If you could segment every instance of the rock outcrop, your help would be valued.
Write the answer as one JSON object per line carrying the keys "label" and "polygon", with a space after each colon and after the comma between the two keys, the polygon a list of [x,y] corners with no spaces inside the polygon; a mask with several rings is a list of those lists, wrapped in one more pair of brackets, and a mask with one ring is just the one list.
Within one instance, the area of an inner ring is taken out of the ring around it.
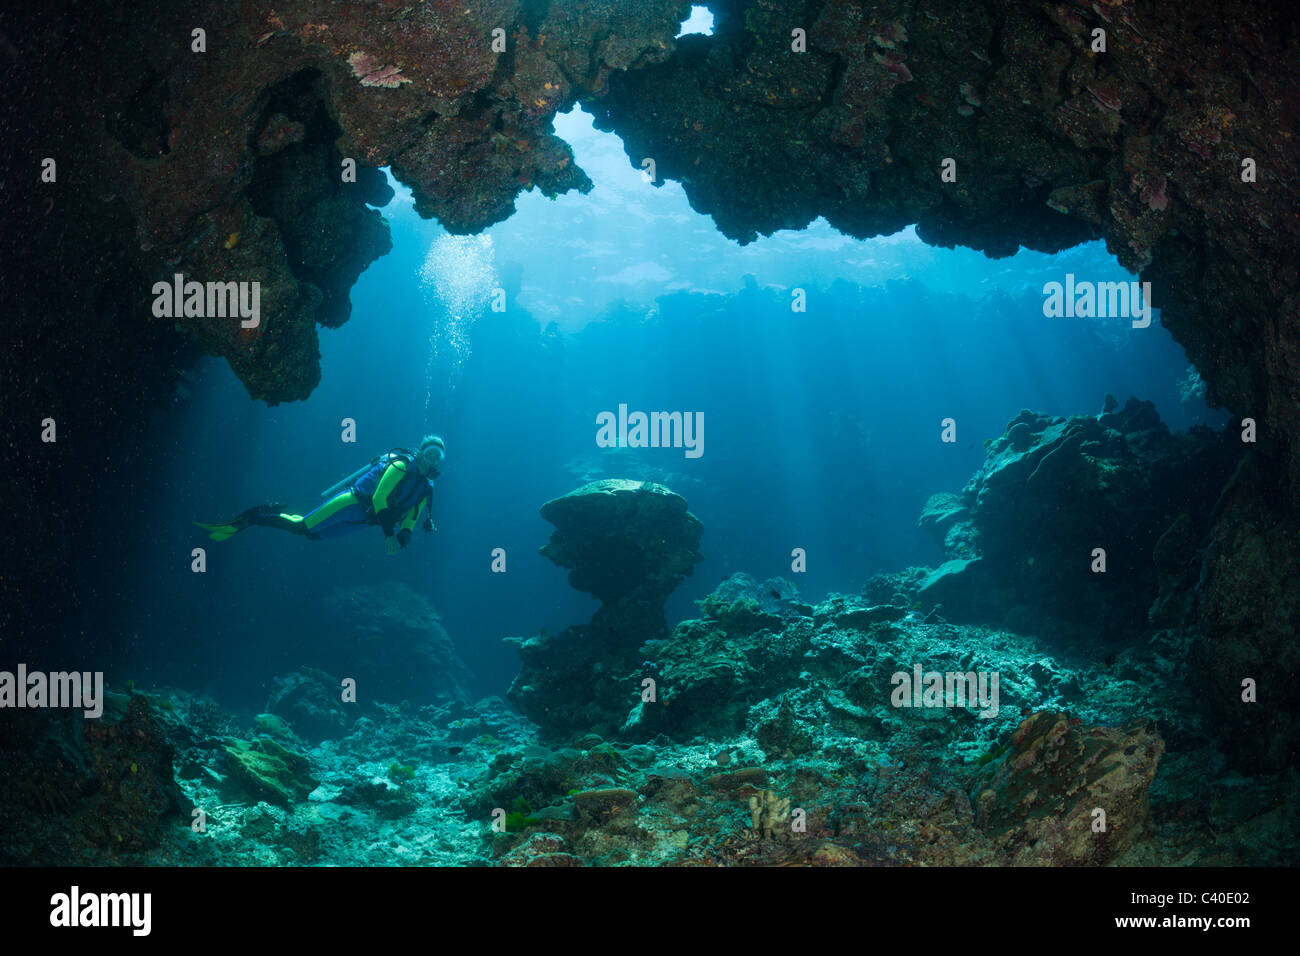
{"label": "rock outcrop", "polygon": [[1246,459],[1216,504],[1214,524],[1190,574],[1197,576],[1197,641],[1191,656],[1193,680],[1222,730],[1233,742],[1228,751],[1233,762],[1247,772],[1259,767],[1278,771],[1295,766],[1295,753],[1300,741],[1300,563],[1295,559],[1300,542],[1300,525],[1291,517],[1275,517],[1267,497],[1268,484],[1260,479],[1258,460]]}
{"label": "rock outcrop", "polygon": [[1190,612],[1188,572],[1209,524],[1213,504],[1242,451],[1233,447],[1234,433],[1215,434],[1204,428],[1171,435],[1150,403],[1132,399],[1122,408],[1091,416],[1057,418],[1023,411],[1010,422],[1004,435],[988,443],[986,460],[958,496],[945,492],[931,497],[919,521],[942,545],[948,560],[920,582],[916,597],[924,611],[937,607],[948,620],[989,623],[1076,639],[1113,640],[1128,638],[1148,627],[1150,613],[1173,623]]}
{"label": "rock outcrop", "polygon": [[77,711],[6,712],[5,740],[0,752],[5,769],[4,786],[0,788],[0,827],[6,836],[0,843],[0,861],[8,865],[66,865],[93,853],[106,862],[150,852],[169,842],[189,821],[189,806],[174,778],[175,748],[167,738],[168,724],[150,697],[107,693],[102,718],[86,719]]}
{"label": "rock outcrop", "polygon": [[981,774],[973,795],[978,825],[991,833],[1008,854],[1011,865],[1101,865],[1132,847],[1149,823],[1148,792],[1165,745],[1150,722],[1138,721],[1120,728],[1088,727],[1064,714],[1043,711],[1027,717],[1018,727],[1001,762]]}
{"label": "rock outcrop", "polygon": [[[93,243],[127,286],[116,296],[126,328],[148,325],[150,284],[178,272],[203,280],[262,282],[262,322],[243,329],[237,319],[175,317],[175,323],[230,363],[253,397],[273,402],[306,398],[320,378],[315,325],[337,325],[349,317],[348,290],[367,263],[390,249],[386,223],[372,208],[392,197],[377,168],[386,165],[415,192],[417,209],[457,233],[477,231],[513,213],[515,195],[535,186],[551,194],[591,186],[549,124],[556,112],[604,87],[610,73],[668,55],[685,6],[675,0],[608,6],[589,2],[543,5],[475,0],[455,6],[371,0],[343,7],[304,0],[288,0],[271,8],[206,2],[186,9],[150,2],[94,22],[81,21],[88,43],[65,28],[70,9],[61,4],[4,15],[2,49],[20,58],[25,95],[12,97],[0,119],[37,179],[42,156],[56,159],[58,177],[40,194],[10,196],[4,215],[32,223],[13,249],[35,260],[74,235],[63,251],[71,257]],[[84,235],[86,207],[100,236]],[[23,321],[44,322],[49,307]]]}
{"label": "rock outcrop", "polygon": [[[1046,659],[1035,639],[975,628],[961,630],[900,606],[870,603],[859,596],[832,594],[814,606],[789,596],[771,597],[791,587],[780,579],[759,584],[745,575],[734,575],[700,603],[701,617],[680,622],[666,638],[646,644],[644,668],[658,675],[655,702],[638,701],[628,712],[620,736],[631,740],[671,739],[680,742],[735,734],[751,736],[770,756],[815,753],[836,733],[859,740],[900,741],[911,737],[938,752],[977,726],[1010,728],[1021,707],[1078,708],[1090,695],[1084,679]],[[897,674],[911,678],[917,665],[927,672],[1000,672],[1000,698],[978,703],[974,687],[968,701],[954,709],[900,706],[893,700]],[[1092,692],[1105,696],[1099,683]]]}
{"label": "rock outcrop", "polygon": [[697,550],[704,528],[681,497],[660,484],[622,479],[606,479],[587,484],[544,505],[540,513],[557,528],[540,552],[569,570],[569,584],[603,602],[588,624],[574,626],[555,636],[541,635],[519,642],[522,669],[510,688],[509,699],[548,732],[583,729],[607,732],[622,721],[644,678],[654,675],[638,673],[640,646],[665,634],[664,602],[702,557]]}

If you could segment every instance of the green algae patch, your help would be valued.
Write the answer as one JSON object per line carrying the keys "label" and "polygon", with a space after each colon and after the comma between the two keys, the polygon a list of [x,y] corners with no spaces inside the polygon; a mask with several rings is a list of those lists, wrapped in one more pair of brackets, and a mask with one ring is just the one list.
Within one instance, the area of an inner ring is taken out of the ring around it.
{"label": "green algae patch", "polygon": [[271,803],[289,807],[305,798],[320,783],[312,776],[310,764],[306,757],[286,748],[270,738],[263,737],[251,742],[228,737],[223,747],[232,777],[252,795]]}
{"label": "green algae patch", "polygon": [[531,816],[531,806],[526,798],[518,796],[513,803],[513,810],[505,815],[505,830],[509,833],[515,833],[539,824],[543,822],[541,818]]}

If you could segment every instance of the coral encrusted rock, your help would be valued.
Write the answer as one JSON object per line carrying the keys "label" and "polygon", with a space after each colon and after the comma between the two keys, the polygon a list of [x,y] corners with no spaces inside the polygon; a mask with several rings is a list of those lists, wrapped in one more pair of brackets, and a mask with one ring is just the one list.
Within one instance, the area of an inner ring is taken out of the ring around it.
{"label": "coral encrusted rock", "polygon": [[252,797],[287,807],[304,799],[320,783],[312,776],[310,762],[302,755],[285,747],[264,736],[251,741],[230,738],[223,745],[231,775]]}
{"label": "coral encrusted rock", "polygon": [[1191,554],[1177,564],[1171,539],[1157,546],[1174,523],[1180,523],[1183,538],[1196,542],[1205,534],[1214,503],[1241,452],[1230,434],[1215,434],[1205,427],[1171,435],[1151,403],[1130,399],[1122,408],[1091,416],[1054,417],[1023,411],[1010,422],[1004,435],[989,442],[987,457],[959,495],[933,495],[919,521],[944,547],[947,561],[920,583],[918,599],[925,610],[941,605],[941,614],[948,620],[999,625],[1072,639],[1118,639],[1143,631],[1149,624],[1148,613],[1159,596],[1162,609],[1177,600]]}
{"label": "coral encrusted rock", "polygon": [[1105,863],[1132,846],[1149,821],[1148,790],[1165,745],[1151,722],[1139,720],[1120,728],[1086,726],[1062,713],[1043,711],[1025,718],[1013,734],[1009,753],[978,780],[974,797],[978,824],[1013,852],[1014,865],[1077,865]]}
{"label": "coral encrusted rock", "polygon": [[541,514],[557,528],[540,552],[569,571],[569,584],[603,602],[589,624],[570,627],[558,635],[535,636],[518,644],[523,667],[508,692],[512,703],[549,733],[585,729],[604,734],[619,726],[640,689],[639,648],[647,641],[662,638],[667,632],[663,608],[669,595],[702,558],[697,549],[704,528],[681,497],[660,484],[622,479],[609,479],[589,483],[542,506]]}
{"label": "coral encrusted rock", "polygon": [[569,570],[569,583],[577,589],[593,595],[612,613],[631,605],[662,603],[699,560],[698,546],[703,526],[687,509],[685,500],[660,484],[622,479],[595,480],[542,506],[541,516],[557,527],[540,553]]}

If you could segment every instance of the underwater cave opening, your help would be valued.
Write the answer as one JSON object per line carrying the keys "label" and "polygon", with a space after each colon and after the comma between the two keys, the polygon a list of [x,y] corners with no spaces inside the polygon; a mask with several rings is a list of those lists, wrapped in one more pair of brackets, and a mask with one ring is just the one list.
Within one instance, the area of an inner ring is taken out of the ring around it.
{"label": "underwater cave opening", "polygon": [[706,36],[713,35],[715,20],[713,13],[705,5],[692,5],[688,18],[682,22],[680,31],[677,35],[678,38],[691,34],[698,34]]}
{"label": "underwater cave opening", "polygon": [[[959,491],[1022,408],[1053,416],[1098,413],[1107,395],[1150,400],[1172,430],[1224,420],[1205,404],[1198,376],[1158,320],[1140,329],[1123,317],[1047,317],[1045,283],[1132,281],[1098,241],[1050,255],[1023,249],[1006,258],[927,246],[911,228],[867,241],[847,237],[822,220],[738,246],[694,209],[682,184],[648,181],[615,135],[595,129],[591,116],[577,107],[554,122],[595,185],[588,195],[523,193],[513,216],[475,236],[457,236],[416,214],[409,190],[389,176],[397,196],[385,209],[395,248],[366,271],[352,290],[353,320],[321,334],[323,380],[308,401],[269,408],[251,405],[225,363],[206,359],[166,419],[170,440],[158,479],[182,490],[162,501],[160,520],[183,522],[273,496],[305,514],[320,489],[374,455],[434,430],[448,440],[448,459],[435,496],[436,535],[403,554],[401,563],[374,561],[375,542],[361,534],[317,548],[285,535],[238,543],[238,564],[224,566],[247,598],[238,631],[294,633],[306,616],[326,615],[331,593],[350,586],[400,579],[429,598],[485,692],[499,693],[516,668],[514,651],[498,639],[586,619],[595,603],[570,589],[537,549],[551,531],[537,507],[587,480],[617,476],[656,481],[683,495],[704,524],[703,561],[668,602],[669,623],[695,615],[694,603],[732,572],[792,578],[807,599],[860,591],[871,574],[942,562],[941,550],[917,521],[932,493]],[[222,629],[211,590],[143,546],[131,560],[172,582],[170,599],[134,596],[118,611],[142,662],[160,659],[152,647],[189,615]],[[708,454],[599,440],[599,416],[628,409],[671,409],[709,422]],[[231,624],[231,680],[254,659],[266,671],[265,647],[248,647]],[[479,564],[499,547],[509,556],[509,574],[482,576]],[[356,443],[339,439],[345,419],[355,422]],[[278,653],[287,666],[301,649],[291,642]],[[793,549],[806,555],[805,571],[791,572]]]}

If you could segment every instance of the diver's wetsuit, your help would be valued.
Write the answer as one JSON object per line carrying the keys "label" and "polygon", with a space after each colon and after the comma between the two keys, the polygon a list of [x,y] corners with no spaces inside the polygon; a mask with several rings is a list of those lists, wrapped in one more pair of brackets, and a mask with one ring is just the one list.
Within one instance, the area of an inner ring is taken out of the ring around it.
{"label": "diver's wetsuit", "polygon": [[362,527],[378,525],[390,539],[397,532],[410,531],[431,507],[433,481],[419,474],[410,455],[395,453],[371,468],[347,490],[337,494],[305,516],[283,513],[278,506],[260,506],[244,512],[233,521],[223,525],[201,525],[217,540],[223,540],[253,525],[276,528],[316,539],[341,536]]}

